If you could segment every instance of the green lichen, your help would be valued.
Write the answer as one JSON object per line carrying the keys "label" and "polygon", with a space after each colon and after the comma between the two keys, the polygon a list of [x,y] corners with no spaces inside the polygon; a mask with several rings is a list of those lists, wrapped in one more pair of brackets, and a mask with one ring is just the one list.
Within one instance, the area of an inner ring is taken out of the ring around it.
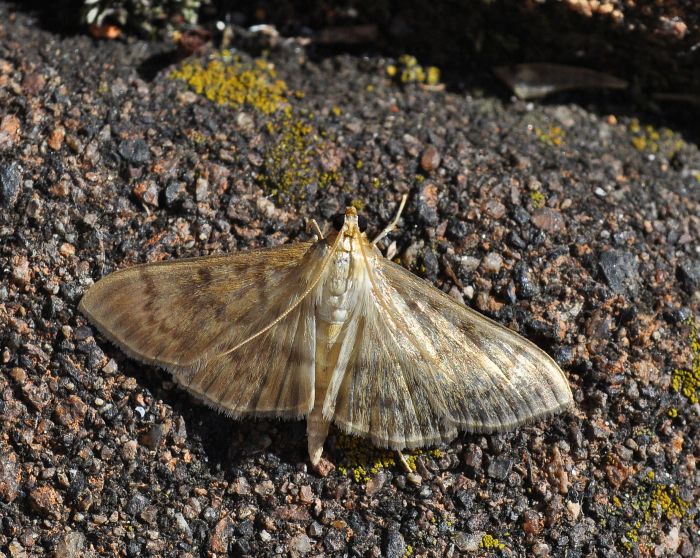
{"label": "green lichen", "polygon": [[186,61],[170,74],[171,79],[184,81],[195,93],[203,95],[212,102],[237,108],[248,107],[253,108],[265,114],[271,114],[283,108],[289,108],[287,83],[278,78],[272,63],[262,58],[246,61],[228,51],[221,51],[205,64],[199,61]]}
{"label": "green lichen", "polygon": [[542,192],[538,191],[532,191],[529,195],[531,203],[534,208],[540,208],[544,207],[546,202],[546,198]]}
{"label": "green lichen", "polygon": [[436,67],[432,66],[424,67],[420,65],[415,57],[410,55],[405,54],[400,56],[396,65],[389,65],[386,70],[388,76],[402,84],[416,83],[423,84],[430,86],[436,86],[440,84],[440,70]]}
{"label": "green lichen", "polygon": [[688,400],[691,404],[697,404],[700,400],[700,338],[698,335],[698,328],[695,320],[691,318],[688,322],[690,329],[689,338],[691,349],[691,363],[690,368],[686,369],[682,368],[675,369],[672,374],[671,387],[675,392],[679,393]]}
{"label": "green lichen", "polygon": [[641,125],[638,119],[633,119],[628,126],[627,129],[631,137],[630,142],[636,150],[643,152],[655,154],[661,154],[670,159],[679,151],[684,147],[685,143],[679,136],[671,130],[664,127],[657,129],[650,125]]}
{"label": "green lichen", "polygon": [[340,173],[336,170],[323,170],[318,161],[318,153],[329,140],[324,140],[314,124],[312,115],[306,114],[297,115],[290,111],[285,111],[276,119],[268,124],[267,130],[271,137],[264,155],[264,172],[260,177],[261,184],[267,193],[277,197],[280,201],[296,199],[302,200],[319,189],[324,189],[332,184],[340,182]]}
{"label": "green lichen", "polygon": [[[401,467],[396,451],[377,448],[364,439],[338,432],[336,440],[336,448],[341,451],[342,455],[338,469],[341,474],[350,476],[356,483],[363,483],[367,482],[382,469],[393,469]],[[440,449],[425,450],[417,449],[403,451],[403,455],[411,471],[416,471],[416,461],[419,456],[426,455],[439,459],[443,455]]]}
{"label": "green lichen", "polygon": [[618,493],[611,498],[611,505],[608,510],[611,515],[625,517],[624,534],[618,543],[626,551],[631,552],[636,548],[642,549],[653,545],[658,536],[665,528],[662,522],[669,523],[686,520],[693,515],[690,511],[692,504],[682,498],[678,486],[674,484],[665,484],[657,481],[653,469],[640,474],[636,483],[628,483],[630,488],[626,491]]}
{"label": "green lichen", "polygon": [[562,145],[566,135],[564,130],[559,126],[550,126],[547,130],[537,127],[534,128],[534,132],[539,141],[551,147],[558,147]]}

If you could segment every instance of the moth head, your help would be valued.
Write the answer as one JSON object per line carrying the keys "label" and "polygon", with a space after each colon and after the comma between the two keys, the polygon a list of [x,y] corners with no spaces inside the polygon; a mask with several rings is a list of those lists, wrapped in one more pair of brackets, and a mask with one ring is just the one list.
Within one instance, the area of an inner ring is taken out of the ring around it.
{"label": "moth head", "polygon": [[361,215],[358,216],[357,209],[351,206],[346,208],[345,212],[336,214],[333,218],[332,222],[334,229],[339,232],[344,231],[346,235],[351,236],[365,232],[367,225],[365,217]]}

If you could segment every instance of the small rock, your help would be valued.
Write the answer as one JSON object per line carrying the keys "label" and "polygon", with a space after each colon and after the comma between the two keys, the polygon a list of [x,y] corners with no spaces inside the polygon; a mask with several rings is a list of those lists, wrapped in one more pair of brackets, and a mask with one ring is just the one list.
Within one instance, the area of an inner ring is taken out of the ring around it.
{"label": "small rock", "polygon": [[57,126],[52,132],[48,139],[47,143],[49,148],[55,151],[59,150],[62,146],[65,138],[65,129],[61,126]]}
{"label": "small rock", "polygon": [[148,146],[143,139],[134,139],[132,140],[123,140],[118,147],[118,151],[122,158],[129,163],[136,164],[142,164],[148,162],[150,159],[150,151]]}
{"label": "small rock", "polygon": [[505,215],[506,211],[506,207],[500,202],[496,200],[491,200],[486,203],[484,208],[487,215],[489,215],[492,219],[497,220],[502,219]]}
{"label": "small rock", "polygon": [[31,490],[29,494],[29,499],[30,507],[35,511],[45,516],[60,520],[63,506],[63,499],[59,493],[53,488],[49,486],[40,486]]}
{"label": "small rock", "polygon": [[316,521],[314,521],[309,525],[308,530],[309,537],[310,536],[316,538],[320,537],[321,536],[323,532],[323,528],[321,524]]}
{"label": "small rock", "polygon": [[372,496],[381,490],[384,485],[386,481],[386,475],[384,471],[380,469],[365,485],[365,491],[368,496]]}
{"label": "small rock", "polygon": [[292,538],[289,542],[289,550],[292,556],[297,555],[304,555],[308,553],[312,550],[312,542],[310,538],[305,534],[299,534]]}
{"label": "small rock", "polygon": [[0,122],[0,150],[10,149],[19,139],[20,135],[20,122],[17,116],[9,114],[11,115],[5,115]]}
{"label": "small rock", "polygon": [[412,472],[407,474],[407,480],[412,484],[417,487],[420,487],[422,483],[422,477],[418,474],[414,472]]}
{"label": "small rock", "polygon": [[335,465],[327,459],[321,456],[320,462],[313,468],[321,477],[326,477],[334,468],[335,470]]}
{"label": "small rock", "polygon": [[343,533],[338,530],[334,528],[328,529],[328,531],[323,541],[324,548],[330,553],[340,553],[344,551],[346,547],[346,542]]}
{"label": "small rock", "polygon": [[407,547],[403,535],[395,528],[391,528],[386,531],[383,547],[384,556],[387,558],[400,558],[405,556]]}
{"label": "small rock", "polygon": [[166,432],[166,427],[162,424],[155,424],[146,432],[139,437],[139,442],[150,450],[156,450],[159,446]]}
{"label": "small rock", "polygon": [[299,500],[305,504],[309,504],[313,503],[315,495],[314,496],[313,489],[308,485],[302,485],[299,491]]}
{"label": "small rock", "polygon": [[604,189],[600,187],[596,187],[594,191],[595,195],[600,198],[602,198],[606,197],[607,193]]}
{"label": "small rock", "polygon": [[12,279],[14,283],[20,286],[26,286],[31,280],[31,273],[29,267],[29,262],[26,256],[22,255],[18,255],[13,257],[12,261],[13,265],[12,270]]}
{"label": "small rock", "polygon": [[460,552],[467,553],[474,553],[478,551],[481,540],[478,534],[468,534],[460,531],[454,534],[453,540]]}
{"label": "small rock", "polygon": [[138,444],[136,440],[129,440],[122,445],[122,456],[126,461],[130,462],[135,460],[137,454],[138,448]]}
{"label": "small rock", "polygon": [[544,523],[541,515],[535,510],[526,510],[523,515],[523,531],[528,534],[535,535],[541,533],[544,527]]}
{"label": "small rock", "polygon": [[209,547],[211,551],[220,554],[228,554],[230,541],[233,535],[233,525],[232,520],[228,517],[224,517],[217,523],[211,535],[209,542]]}
{"label": "small rock", "polygon": [[84,550],[86,538],[81,532],[69,532],[64,535],[56,545],[54,552],[54,558],[84,558],[87,556]]}
{"label": "small rock", "polygon": [[556,233],[565,230],[566,226],[564,218],[560,212],[550,208],[539,208],[533,212],[531,219],[532,223],[539,229],[549,233]]}
{"label": "small rock", "polygon": [[498,273],[502,267],[503,261],[502,257],[498,254],[494,252],[489,252],[484,258],[481,263],[482,267],[486,272],[493,273]]}
{"label": "small rock", "polygon": [[137,184],[134,187],[132,191],[135,197],[144,203],[157,208],[159,204],[158,199],[159,193],[155,181],[151,181],[141,182]]}
{"label": "small rock", "polygon": [[11,558],[27,558],[28,554],[24,548],[17,540],[13,540],[8,546],[8,550]]}
{"label": "small rock", "polygon": [[700,289],[700,261],[695,261],[688,259],[684,259],[677,269],[677,276],[680,282],[681,286],[687,293],[691,295]]}
{"label": "small rock", "polygon": [[487,471],[488,476],[494,479],[502,481],[506,480],[511,470],[514,461],[507,455],[503,455],[491,460],[488,466]]}
{"label": "small rock", "polygon": [[421,157],[420,165],[423,170],[427,172],[431,172],[439,167],[441,160],[441,156],[437,149],[432,146],[428,146],[424,151]]}
{"label": "small rock", "polygon": [[18,460],[17,456],[11,448],[3,445],[0,448],[0,500],[8,504],[14,501],[19,494],[19,490],[21,475],[18,465]]}
{"label": "small rock", "polygon": [[146,507],[149,503],[149,500],[143,494],[137,493],[132,496],[128,502],[126,508],[127,513],[136,516],[140,514]]}
{"label": "small rock", "polygon": [[638,263],[634,255],[628,252],[620,250],[610,250],[601,254],[599,260],[599,266],[604,277],[613,292],[617,294],[628,294],[633,296],[637,294],[640,285],[639,280]]}
{"label": "small rock", "polygon": [[195,187],[195,198],[198,203],[207,202],[209,195],[209,183],[204,177],[200,177],[196,180]]}
{"label": "small rock", "polygon": [[192,540],[192,532],[190,527],[183,514],[179,512],[175,514],[175,523],[177,528],[188,540]]}
{"label": "small rock", "polygon": [[170,207],[181,201],[185,198],[186,194],[186,188],[184,182],[175,181],[173,180],[166,185],[165,192],[165,199],[166,205]]}
{"label": "small rock", "polygon": [[0,164],[0,207],[7,207],[12,208],[16,203],[22,188],[21,166],[14,161],[8,164],[4,163]]}
{"label": "small rock", "polygon": [[250,485],[245,477],[238,477],[231,483],[231,491],[235,494],[243,496],[251,494]]}
{"label": "small rock", "polygon": [[254,489],[253,489],[256,494],[262,497],[265,497],[273,495],[275,491],[274,483],[270,480],[267,480],[255,485]]}

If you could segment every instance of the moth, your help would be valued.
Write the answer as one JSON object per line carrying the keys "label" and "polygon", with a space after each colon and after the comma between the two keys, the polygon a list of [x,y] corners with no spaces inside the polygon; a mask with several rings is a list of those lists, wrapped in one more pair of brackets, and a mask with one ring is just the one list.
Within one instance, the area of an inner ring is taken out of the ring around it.
{"label": "moth", "polygon": [[407,197],[403,198],[395,220],[371,243],[366,236],[364,219],[350,206],[334,220],[334,231],[325,237],[314,220],[316,235],[309,241],[237,253],[144,264],[114,272],[91,286],[80,301],[80,309],[98,330],[131,357],[170,370],[176,382],[210,406],[232,417],[306,418],[309,456],[314,467],[319,464],[331,422],[346,433],[368,438],[377,446],[399,450],[448,443],[462,430],[477,432],[503,431],[568,407],[573,400],[569,383],[557,364],[533,343],[462,304],[382,255],[376,244],[395,228]]}

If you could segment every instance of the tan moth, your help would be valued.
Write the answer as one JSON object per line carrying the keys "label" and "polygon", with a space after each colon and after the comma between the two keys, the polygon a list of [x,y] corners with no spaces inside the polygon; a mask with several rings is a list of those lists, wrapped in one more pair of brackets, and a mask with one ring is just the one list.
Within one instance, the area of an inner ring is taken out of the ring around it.
{"label": "tan moth", "polygon": [[459,431],[490,432],[511,429],[531,419],[557,412],[573,402],[568,380],[553,360],[530,341],[465,306],[381,255],[376,243],[394,228],[405,203],[404,197],[395,220],[371,243],[361,228],[356,209],[348,206],[336,224],[336,230],[324,238],[316,224],[317,235],[310,241],[238,253],[137,265],[108,275],[90,288],[81,300],[80,309],[102,334],[134,358],[168,369],[179,384],[212,407],[232,416],[306,418],[310,461],[318,465],[331,422],[349,434],[370,438],[375,445],[399,450],[450,442]]}

